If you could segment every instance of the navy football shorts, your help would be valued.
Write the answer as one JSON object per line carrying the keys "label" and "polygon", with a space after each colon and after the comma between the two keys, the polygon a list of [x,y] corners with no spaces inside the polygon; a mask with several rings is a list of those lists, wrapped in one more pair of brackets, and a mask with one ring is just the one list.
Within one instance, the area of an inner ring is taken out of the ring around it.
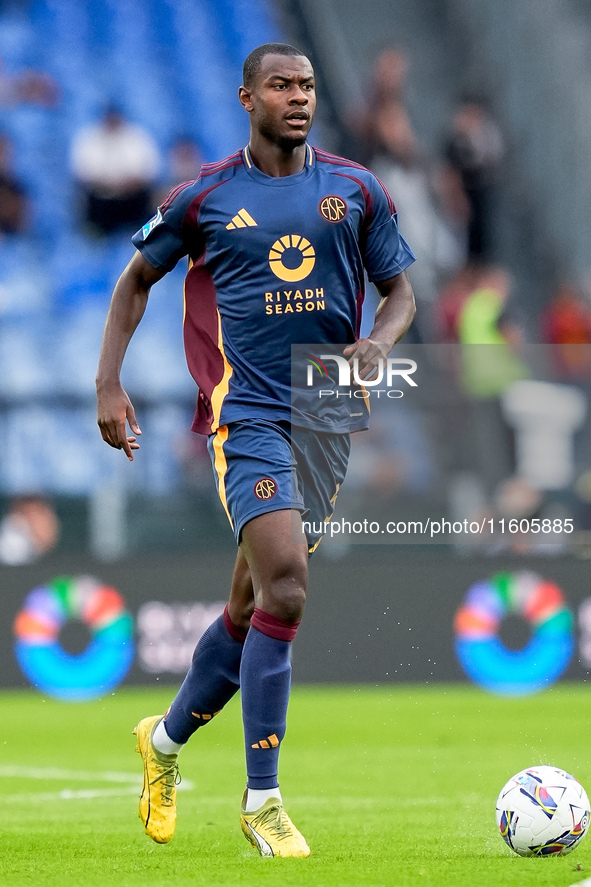
{"label": "navy football shorts", "polygon": [[310,524],[310,532],[306,531],[310,553],[316,548],[322,538],[321,525],[332,517],[339,488],[345,477],[350,449],[349,434],[333,434],[292,427],[287,423],[276,423],[260,419],[249,419],[222,426],[209,437],[208,445],[219,495],[239,544],[242,529],[247,522],[262,514],[278,510],[293,509],[301,511],[303,521]]}

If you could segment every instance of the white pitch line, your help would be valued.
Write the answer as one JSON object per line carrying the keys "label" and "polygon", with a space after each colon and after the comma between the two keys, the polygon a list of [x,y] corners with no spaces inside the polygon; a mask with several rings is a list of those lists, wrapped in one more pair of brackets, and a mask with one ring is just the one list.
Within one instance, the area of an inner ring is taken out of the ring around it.
{"label": "white pitch line", "polygon": [[125,773],[113,771],[80,771],[52,768],[25,767],[17,765],[5,765],[0,767],[0,777],[48,780],[67,780],[97,782],[136,783],[142,778],[136,774]]}
{"label": "white pitch line", "polygon": [[570,885],[570,887],[591,887],[591,878],[586,878],[585,880],[578,882],[574,884]]}
{"label": "white pitch line", "polygon": [[[17,765],[0,765],[0,778],[11,778],[41,780],[46,781],[55,780],[63,782],[118,783],[123,787],[116,789],[103,789],[93,788],[77,790],[66,788],[57,792],[47,793],[25,793],[8,797],[16,800],[24,799],[33,800],[80,800],[103,797],[112,797],[130,794],[138,794],[142,784],[142,777],[136,774],[125,773],[116,771],[81,771],[52,768],[24,767]],[[185,779],[176,787],[180,791],[191,791],[194,787],[193,781]],[[122,786],[128,785],[127,789]]]}
{"label": "white pitch line", "polygon": [[127,789],[99,789],[77,790],[65,789],[55,792],[50,792],[26,793],[4,796],[5,799],[13,803],[23,802],[30,803],[35,803],[41,801],[72,800],[84,800],[100,798],[120,797],[124,795],[133,795],[137,796],[139,787],[135,786]]}

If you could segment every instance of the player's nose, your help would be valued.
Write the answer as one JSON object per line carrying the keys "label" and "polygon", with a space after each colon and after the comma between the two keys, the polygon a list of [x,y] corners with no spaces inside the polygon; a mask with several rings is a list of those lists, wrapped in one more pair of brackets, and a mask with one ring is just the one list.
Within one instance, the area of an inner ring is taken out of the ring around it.
{"label": "player's nose", "polygon": [[309,98],[306,92],[303,91],[300,87],[296,87],[296,88],[290,97],[290,103],[305,105],[308,103]]}

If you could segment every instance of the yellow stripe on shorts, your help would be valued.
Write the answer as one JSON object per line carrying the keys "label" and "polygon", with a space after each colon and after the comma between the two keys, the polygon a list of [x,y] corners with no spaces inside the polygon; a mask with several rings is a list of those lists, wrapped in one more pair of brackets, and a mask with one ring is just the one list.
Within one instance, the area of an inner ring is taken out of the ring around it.
{"label": "yellow stripe on shorts", "polygon": [[214,466],[218,479],[218,491],[220,499],[228,517],[232,530],[234,530],[234,526],[227,504],[225,482],[225,477],[227,469],[227,462],[223,447],[228,438],[229,430],[228,426],[225,425],[218,428],[213,440],[214,460]]}

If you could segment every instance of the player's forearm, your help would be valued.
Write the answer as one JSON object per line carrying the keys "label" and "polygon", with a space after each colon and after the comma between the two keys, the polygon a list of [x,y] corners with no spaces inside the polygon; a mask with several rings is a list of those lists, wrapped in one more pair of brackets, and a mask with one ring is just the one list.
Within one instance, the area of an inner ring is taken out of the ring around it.
{"label": "player's forearm", "polygon": [[144,313],[151,287],[136,274],[130,273],[127,268],[119,279],[114,290],[105,328],[96,380],[98,389],[118,383],[124,356],[130,341]]}
{"label": "player's forearm", "polygon": [[416,311],[414,296],[411,285],[405,272],[396,277],[376,285],[382,296],[382,300],[377,310],[374,325],[368,338],[373,341],[392,346],[403,336],[410,326]]}

